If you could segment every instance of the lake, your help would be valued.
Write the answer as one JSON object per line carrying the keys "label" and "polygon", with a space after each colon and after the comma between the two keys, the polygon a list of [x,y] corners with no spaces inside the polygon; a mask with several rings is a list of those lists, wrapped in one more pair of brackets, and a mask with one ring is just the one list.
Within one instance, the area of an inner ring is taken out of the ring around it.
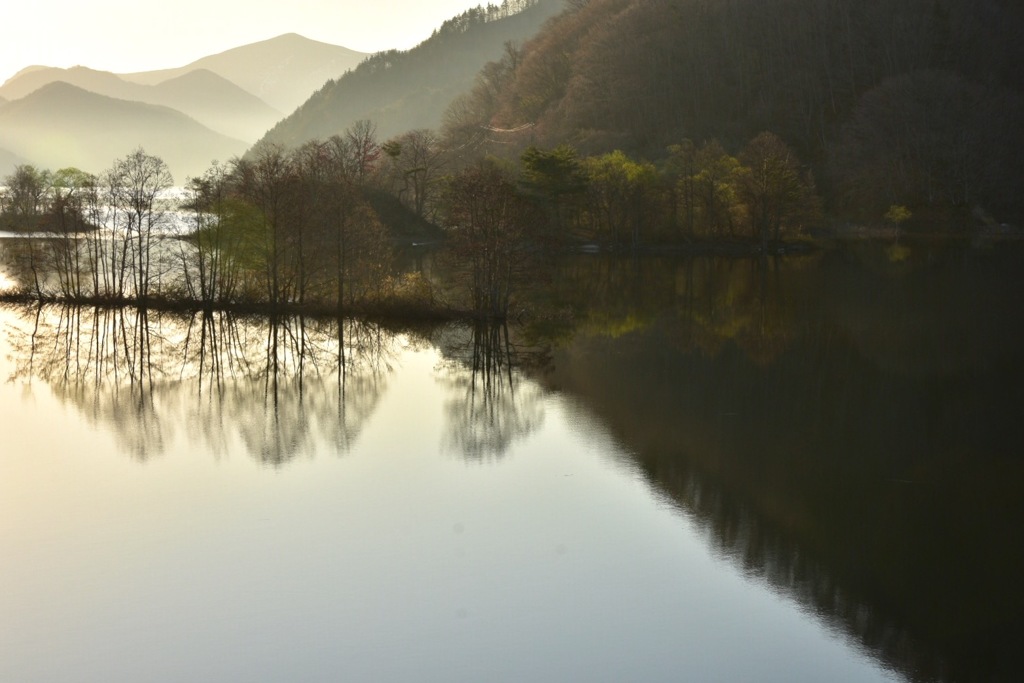
{"label": "lake", "polygon": [[1024,419],[1024,251],[1012,243],[977,248],[924,243],[899,252],[869,243],[783,259],[573,257],[538,284],[540,316],[525,326],[386,326],[368,322],[7,305],[0,310],[0,622],[0,680],[16,682],[153,681],[1016,681],[1024,636]]}

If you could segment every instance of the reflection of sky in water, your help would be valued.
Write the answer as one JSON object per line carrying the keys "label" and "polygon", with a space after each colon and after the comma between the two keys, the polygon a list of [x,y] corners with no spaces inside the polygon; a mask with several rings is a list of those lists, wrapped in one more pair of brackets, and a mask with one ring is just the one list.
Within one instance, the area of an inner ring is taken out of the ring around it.
{"label": "reflection of sky in water", "polygon": [[[313,455],[268,468],[236,448],[217,455],[190,437],[188,424],[169,429],[162,456],[139,462],[123,452],[117,435],[56,398],[44,383],[20,379],[0,385],[4,432],[0,458],[0,658],[0,680],[300,681],[606,681],[886,680],[883,670],[796,607],[710,552],[697,529],[649,489],[598,424],[557,394],[540,398],[544,417],[532,432],[512,441],[501,459],[463,460],[446,452],[446,409],[453,387],[437,378],[444,367],[434,350],[405,348],[397,359],[397,369],[350,450],[343,454],[324,442]],[[11,375],[10,360],[1,360],[4,378]]]}

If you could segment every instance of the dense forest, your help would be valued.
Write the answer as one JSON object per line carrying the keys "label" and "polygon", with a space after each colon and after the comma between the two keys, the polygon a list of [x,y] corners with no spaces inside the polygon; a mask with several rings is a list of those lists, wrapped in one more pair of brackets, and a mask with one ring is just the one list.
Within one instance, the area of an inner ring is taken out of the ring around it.
{"label": "dense forest", "polygon": [[[568,0],[556,17],[549,2],[516,2],[472,10],[450,20],[414,51],[379,53],[339,80],[330,82],[260,142],[295,147],[311,139],[330,137],[362,117],[374,122],[381,137],[428,134],[436,140],[439,176],[491,156],[506,159],[522,169],[521,156],[529,149],[570,148],[583,163],[615,152],[657,169],[640,193],[651,204],[644,218],[649,239],[734,236],[752,222],[749,206],[737,198],[749,181],[734,174],[750,141],[770,132],[787,149],[787,162],[820,201],[816,210],[833,225],[908,226],[934,231],[1022,222],[1024,199],[1018,191],[1024,163],[1016,151],[1024,141],[1018,122],[1024,119],[1024,49],[1017,38],[1024,30],[1024,8],[1009,0],[906,0],[853,2],[846,0]],[[430,187],[414,190],[417,214],[431,210]],[[469,69],[485,53],[492,56],[469,87]],[[525,44],[506,39],[529,29],[537,32]],[[576,236],[608,242],[610,237],[583,230]],[[450,100],[440,125],[433,124],[445,96]],[[800,228],[814,224],[805,205]]]}
{"label": "dense forest", "polygon": [[450,108],[445,129],[462,145],[473,143],[482,153],[497,153],[511,146],[571,144],[584,155],[619,149],[654,161],[664,158],[668,147],[688,139],[698,144],[715,139],[733,153],[762,131],[775,132],[812,169],[831,214],[861,221],[877,221],[892,204],[907,205],[920,219],[961,221],[969,213],[1002,221],[1019,221],[1024,207],[1018,188],[1022,175],[1020,121],[1024,119],[1024,76],[1018,66],[1024,62],[1024,6],[1011,0],[716,0],[578,0],[527,44],[515,58],[491,64],[479,76],[475,88]]}
{"label": "dense forest", "polygon": [[[588,250],[689,249],[768,254],[803,248],[818,229],[880,228],[897,239],[905,229],[964,234],[976,229],[1012,234],[1024,215],[1020,121],[1024,119],[1024,47],[1015,39],[1024,24],[1024,9],[1008,0],[872,0],[856,3],[849,0],[572,0],[523,45],[506,40],[510,26],[524,27],[552,11],[546,0],[508,1],[455,16],[413,51],[381,53],[322,89],[245,155],[186,181],[188,200],[176,210],[190,216],[198,264],[179,258],[178,290],[161,295],[220,307],[239,304],[336,308],[411,296],[416,305],[437,301],[434,286],[457,288],[457,308],[501,318],[515,308],[515,290],[534,279],[536,257],[568,246]],[[151,224],[164,216],[154,199],[175,180],[164,176],[144,207],[133,205],[137,180],[125,175],[124,164],[165,166],[140,149],[101,175],[19,166],[0,195],[0,222],[10,230],[105,233],[122,251],[101,255],[98,241],[56,241],[48,254],[31,255],[35,294],[46,296],[37,266],[47,261],[58,264],[61,294],[75,298],[152,298],[148,273]],[[430,83],[451,83],[453,46],[473,46],[473,60],[493,53],[468,89],[448,104],[440,127],[396,128],[403,117],[429,110],[421,96]],[[452,280],[445,283],[394,279],[390,243],[446,242]],[[408,90],[409,98],[379,122],[368,118],[345,122],[359,107],[371,109]]]}

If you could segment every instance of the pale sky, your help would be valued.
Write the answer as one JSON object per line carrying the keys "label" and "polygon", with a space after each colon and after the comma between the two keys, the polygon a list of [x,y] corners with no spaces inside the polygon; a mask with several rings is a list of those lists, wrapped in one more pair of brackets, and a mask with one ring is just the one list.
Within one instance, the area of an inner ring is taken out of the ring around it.
{"label": "pale sky", "polygon": [[297,33],[306,37],[368,53],[392,48],[407,49],[427,38],[443,21],[485,1],[461,0],[184,0],[163,3],[144,0],[29,0],[5,3],[0,12],[0,84],[28,65],[67,67],[78,65],[117,72],[131,72],[182,66],[204,56],[286,33]]}

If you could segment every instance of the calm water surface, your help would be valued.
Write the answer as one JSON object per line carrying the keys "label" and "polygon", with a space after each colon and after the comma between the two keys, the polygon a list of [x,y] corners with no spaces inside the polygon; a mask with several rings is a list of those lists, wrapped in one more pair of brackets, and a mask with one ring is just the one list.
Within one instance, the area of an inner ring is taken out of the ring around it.
{"label": "calm water surface", "polygon": [[394,332],[370,324],[9,307],[0,311],[0,420],[0,681],[826,681],[1011,680],[1021,633],[1021,387],[1019,263],[1013,253],[922,252],[896,265],[877,252],[831,254],[782,263],[703,260],[627,262],[585,258],[567,264],[550,284],[552,320],[543,330],[476,330],[460,327]]}

